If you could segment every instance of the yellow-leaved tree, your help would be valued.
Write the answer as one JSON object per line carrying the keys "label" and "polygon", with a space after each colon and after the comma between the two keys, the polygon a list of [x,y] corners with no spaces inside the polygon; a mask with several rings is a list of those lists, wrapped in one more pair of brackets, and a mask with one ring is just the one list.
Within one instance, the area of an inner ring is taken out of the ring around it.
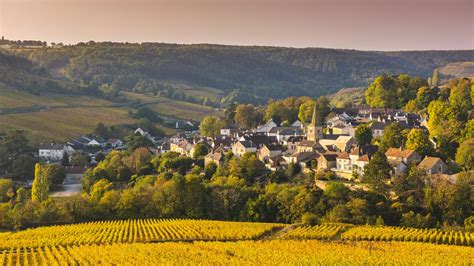
{"label": "yellow-leaved tree", "polygon": [[49,183],[47,175],[46,175],[44,166],[38,163],[35,166],[35,175],[34,180],[32,186],[32,201],[37,202],[41,202],[47,199],[49,190]]}

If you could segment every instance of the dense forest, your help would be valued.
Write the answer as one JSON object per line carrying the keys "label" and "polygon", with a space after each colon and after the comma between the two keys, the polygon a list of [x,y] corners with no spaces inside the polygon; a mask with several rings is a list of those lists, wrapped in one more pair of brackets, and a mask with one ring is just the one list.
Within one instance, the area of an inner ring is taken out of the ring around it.
{"label": "dense forest", "polygon": [[85,86],[80,86],[70,81],[64,80],[60,80],[53,78],[45,68],[40,67],[26,59],[6,54],[0,53],[0,85],[20,90],[27,91],[34,94],[38,94],[47,92],[74,93],[86,93],[90,94],[94,91],[92,88]]}
{"label": "dense forest", "polygon": [[152,43],[137,44],[123,43],[100,43],[91,42],[58,48],[46,48],[20,51],[16,53],[43,67],[55,76],[90,87],[99,88],[102,92],[113,94],[119,91],[158,92],[167,89],[162,81],[179,81],[200,86],[206,86],[224,90],[227,97],[223,98],[224,103],[234,101],[260,103],[265,102],[270,98],[280,98],[305,95],[318,96],[335,92],[341,88],[365,86],[376,76],[382,73],[393,74],[406,73],[426,78],[433,73],[433,69],[451,62],[474,60],[474,51],[437,51],[391,52],[362,51],[315,48],[298,49],[294,48],[229,46],[201,44],[187,45]]}

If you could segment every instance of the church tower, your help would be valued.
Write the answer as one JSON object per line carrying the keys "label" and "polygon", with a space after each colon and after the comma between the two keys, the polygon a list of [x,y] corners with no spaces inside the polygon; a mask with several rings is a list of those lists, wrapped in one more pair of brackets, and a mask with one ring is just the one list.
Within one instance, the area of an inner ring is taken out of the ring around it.
{"label": "church tower", "polygon": [[322,124],[316,111],[316,103],[313,110],[312,120],[311,122],[307,127],[307,140],[312,141],[319,142],[320,138],[321,140],[323,136],[322,128]]}

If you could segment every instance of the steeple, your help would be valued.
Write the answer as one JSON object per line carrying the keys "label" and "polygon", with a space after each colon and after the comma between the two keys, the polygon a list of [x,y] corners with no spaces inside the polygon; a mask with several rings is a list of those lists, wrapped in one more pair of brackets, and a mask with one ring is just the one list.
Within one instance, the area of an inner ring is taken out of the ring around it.
{"label": "steeple", "polygon": [[307,128],[306,132],[307,136],[307,140],[314,141],[318,142],[323,136],[322,132],[322,128],[321,123],[316,111],[316,103],[313,110],[313,114],[311,124],[308,125]]}
{"label": "steeple", "polygon": [[316,112],[316,103],[314,104],[313,113],[313,117],[311,119],[311,124],[312,126],[316,126],[318,123],[318,116]]}

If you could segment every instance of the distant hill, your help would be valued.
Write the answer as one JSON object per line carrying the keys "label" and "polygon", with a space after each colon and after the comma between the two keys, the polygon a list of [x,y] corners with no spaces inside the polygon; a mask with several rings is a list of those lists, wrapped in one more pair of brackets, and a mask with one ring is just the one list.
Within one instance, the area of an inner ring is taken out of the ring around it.
{"label": "distant hill", "polygon": [[61,92],[75,93],[91,91],[87,88],[81,87],[68,80],[59,80],[52,77],[51,76],[46,69],[38,66],[26,59],[11,55],[0,53],[0,84],[2,87],[6,87],[18,90],[25,91],[35,94]]}
{"label": "distant hill", "polygon": [[104,84],[108,84],[107,90],[123,91],[150,92],[164,91],[167,83],[180,82],[185,83],[189,86],[212,88],[224,91],[224,101],[233,101],[266,102],[268,98],[280,98],[293,95],[297,96],[302,95],[317,96],[336,92],[342,88],[367,86],[372,78],[382,73],[396,74],[403,73],[428,77],[436,67],[444,66],[451,62],[474,61],[474,50],[456,51],[434,51],[386,52],[309,48],[304,49],[272,47],[211,45],[205,44],[187,45],[152,43],[139,44],[117,43],[91,43],[55,48],[43,48],[18,52],[23,56],[44,67],[54,75],[95,87],[100,87]]}

